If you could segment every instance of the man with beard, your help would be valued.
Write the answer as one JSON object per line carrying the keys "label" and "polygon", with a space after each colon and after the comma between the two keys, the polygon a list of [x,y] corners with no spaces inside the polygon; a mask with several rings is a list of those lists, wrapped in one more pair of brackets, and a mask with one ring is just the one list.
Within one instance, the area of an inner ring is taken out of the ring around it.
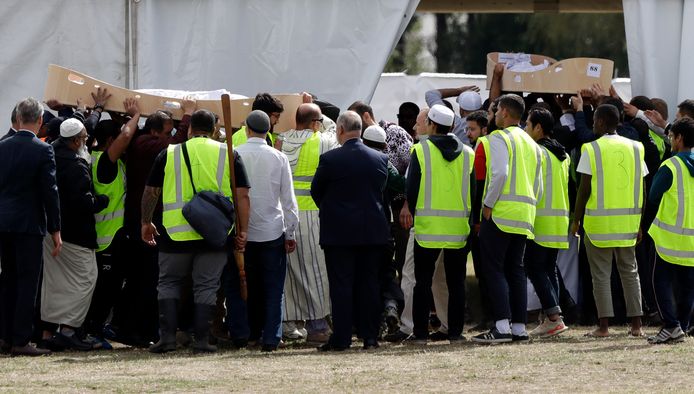
{"label": "man with beard", "polygon": [[41,320],[47,323],[44,328],[43,339],[48,340],[53,337],[56,325],[60,325],[59,333],[55,333],[54,340],[58,346],[78,350],[90,350],[92,345],[80,339],[75,330],[81,327],[89,308],[97,277],[96,253],[97,245],[94,214],[108,205],[108,197],[94,193],[89,162],[90,156],[86,146],[88,136],[85,127],[79,120],[72,118],[62,122],[60,129],[60,138],[52,144],[56,153],[56,174],[60,200],[60,207],[63,219],[62,230],[63,245],[61,254],[55,257],[49,252],[52,241],[50,237],[44,238],[44,262],[41,307]]}

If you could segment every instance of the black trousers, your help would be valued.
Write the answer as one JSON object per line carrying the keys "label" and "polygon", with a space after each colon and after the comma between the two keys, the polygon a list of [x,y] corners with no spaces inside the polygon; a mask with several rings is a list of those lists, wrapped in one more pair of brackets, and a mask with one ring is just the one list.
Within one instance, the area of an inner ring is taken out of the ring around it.
{"label": "black trousers", "polygon": [[473,228],[467,242],[467,247],[469,247],[472,257],[475,274],[478,281],[481,309],[481,316],[473,316],[478,323],[486,323],[492,319],[491,304],[488,295],[488,285],[483,274],[484,273],[483,262],[480,249],[480,242],[479,235],[475,233]]}
{"label": "black trousers", "polygon": [[391,241],[387,246],[383,246],[382,262],[379,272],[379,278],[382,306],[384,307],[387,302],[394,302],[398,305],[404,305],[404,295],[400,286],[399,276],[394,257],[394,252],[395,244]]}
{"label": "black trousers", "polygon": [[29,342],[33,331],[33,325],[34,309],[37,296],[39,279],[42,269],[43,236],[11,233],[0,233],[0,261],[1,265],[0,282],[0,337],[8,344],[15,346],[24,346]]}
{"label": "black trousers", "polygon": [[378,275],[383,257],[383,245],[363,246],[324,246],[332,309],[333,331],[330,340],[331,345],[338,347],[349,347],[351,343],[353,324],[357,325],[359,333],[365,341],[375,342],[378,336],[381,308]]}
{"label": "black trousers", "polygon": [[157,288],[159,271],[158,260],[158,248],[148,246],[141,241],[140,237],[129,233],[126,242],[126,256],[123,266],[124,283],[120,298],[116,301],[112,322],[120,330],[119,335],[139,337],[144,340],[156,340],[158,336],[158,313]]}
{"label": "black trousers", "polygon": [[527,281],[523,261],[526,239],[526,235],[513,234],[504,232],[491,220],[487,220],[483,218],[480,227],[480,246],[484,270],[484,277],[487,282],[488,296],[491,303],[494,321],[508,319],[517,323],[527,323]]}
{"label": "black trousers", "polygon": [[126,243],[125,242],[125,233],[121,229],[114,237],[111,244],[107,249],[96,253],[96,257],[98,270],[98,276],[96,285],[88,313],[84,325],[87,333],[101,337],[103,327],[109,317],[116,302],[120,298],[123,285],[123,273]]}
{"label": "black trousers", "polygon": [[[435,264],[442,249],[434,248],[424,248],[414,241],[414,271],[416,283],[413,292],[413,331],[416,338],[423,339],[428,337],[429,314],[430,299],[432,299],[432,280],[435,269]],[[446,275],[446,281],[449,295],[448,300],[448,336],[455,337],[461,335],[464,322],[465,296],[465,283],[467,252],[466,248],[458,249],[443,249],[444,258],[443,262]]]}

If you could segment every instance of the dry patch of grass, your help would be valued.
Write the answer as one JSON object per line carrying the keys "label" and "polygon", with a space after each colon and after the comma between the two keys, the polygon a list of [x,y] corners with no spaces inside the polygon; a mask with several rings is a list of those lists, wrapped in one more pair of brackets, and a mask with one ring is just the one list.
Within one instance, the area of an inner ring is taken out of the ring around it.
{"label": "dry patch of grass", "polygon": [[446,342],[421,346],[384,344],[376,351],[362,351],[356,343],[354,350],[326,354],[307,347],[290,347],[271,354],[261,353],[257,350],[225,351],[209,356],[196,356],[186,350],[163,356],[153,355],[145,351],[120,348],[115,350],[89,353],[59,353],[52,356],[32,359],[0,357],[0,391],[25,392],[47,391],[172,392],[273,392],[290,390],[302,392],[355,391],[381,392],[432,391],[436,392],[469,391],[659,391],[686,391],[694,388],[694,375],[690,372],[694,362],[694,339],[690,338],[679,345],[647,346],[645,339],[627,337],[625,328],[616,327],[613,331],[617,335],[608,339],[589,339],[582,336],[589,328],[574,328],[557,339],[540,340],[530,343],[486,346],[469,343],[450,345]]}

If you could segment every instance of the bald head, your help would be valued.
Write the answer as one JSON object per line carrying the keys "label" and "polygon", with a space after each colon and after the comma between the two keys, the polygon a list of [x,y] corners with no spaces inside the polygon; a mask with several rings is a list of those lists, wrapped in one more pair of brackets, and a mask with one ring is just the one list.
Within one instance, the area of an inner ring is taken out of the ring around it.
{"label": "bald head", "polygon": [[318,129],[317,124],[322,118],[322,114],[319,106],[315,104],[311,103],[305,103],[300,105],[297,109],[296,116],[296,130],[302,130],[309,129],[316,130]]}

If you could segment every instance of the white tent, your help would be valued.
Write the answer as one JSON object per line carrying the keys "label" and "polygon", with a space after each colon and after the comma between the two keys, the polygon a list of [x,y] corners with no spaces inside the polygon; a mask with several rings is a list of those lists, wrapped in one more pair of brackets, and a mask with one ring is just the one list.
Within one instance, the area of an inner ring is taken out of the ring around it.
{"label": "white tent", "polygon": [[420,0],[295,0],[291,1],[269,0],[125,0],[18,1],[3,1],[0,5],[0,46],[3,50],[0,72],[0,85],[3,89],[0,101],[0,134],[4,134],[9,126],[10,111],[17,101],[27,96],[42,98],[48,64],[53,63],[77,70],[109,83],[129,88],[167,88],[183,90],[211,90],[225,88],[234,93],[252,96],[259,92],[291,93],[309,91],[344,108],[357,99],[369,101],[388,57],[410,19]]}
{"label": "white tent", "polygon": [[[0,135],[9,127],[9,112],[16,101],[27,96],[42,97],[48,63],[54,63],[72,68],[113,84],[130,88],[167,88],[189,90],[209,90],[225,88],[235,93],[251,96],[260,91],[287,93],[307,90],[344,108],[356,99],[370,100],[388,56],[404,30],[420,0],[190,0],[71,0],[27,1],[13,0],[0,3],[0,46],[4,51],[0,68]],[[679,100],[694,97],[694,74],[689,72],[694,64],[694,40],[687,40],[693,28],[684,23],[694,12],[694,2],[685,0],[623,0],[633,94],[663,97],[670,105],[672,113]]]}

